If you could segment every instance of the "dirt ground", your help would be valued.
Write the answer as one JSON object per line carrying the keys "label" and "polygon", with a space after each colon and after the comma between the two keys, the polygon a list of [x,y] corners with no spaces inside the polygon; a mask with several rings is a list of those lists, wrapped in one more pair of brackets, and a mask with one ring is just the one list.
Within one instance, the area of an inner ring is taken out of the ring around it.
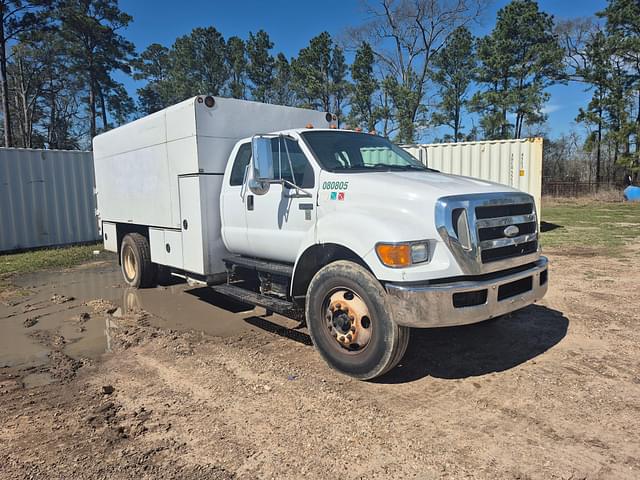
{"label": "dirt ground", "polygon": [[126,290],[113,258],[69,270],[28,275],[12,279],[16,286],[0,298],[0,478],[19,478],[182,478],[186,479],[317,478],[488,478],[640,479],[640,271],[636,254],[619,260],[596,255],[590,250],[551,252],[550,290],[543,302],[498,320],[467,327],[416,331],[401,365],[379,380],[367,383],[355,381],[331,371],[316,354],[305,331],[294,329],[296,323],[280,317],[264,317],[261,310],[249,311],[206,290],[179,284],[141,291]]}

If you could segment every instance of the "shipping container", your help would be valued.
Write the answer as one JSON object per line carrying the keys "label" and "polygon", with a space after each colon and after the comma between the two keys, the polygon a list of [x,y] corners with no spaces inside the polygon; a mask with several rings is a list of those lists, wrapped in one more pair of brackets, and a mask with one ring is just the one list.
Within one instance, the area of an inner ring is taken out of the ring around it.
{"label": "shipping container", "polygon": [[99,239],[95,214],[94,180],[92,152],[6,148],[0,148],[0,252],[94,241]]}
{"label": "shipping container", "polygon": [[422,144],[404,145],[403,148],[431,168],[447,173],[478,178],[510,186],[530,194],[534,197],[538,213],[541,209],[542,165],[543,138],[527,138],[522,139],[468,142],[429,144]]}

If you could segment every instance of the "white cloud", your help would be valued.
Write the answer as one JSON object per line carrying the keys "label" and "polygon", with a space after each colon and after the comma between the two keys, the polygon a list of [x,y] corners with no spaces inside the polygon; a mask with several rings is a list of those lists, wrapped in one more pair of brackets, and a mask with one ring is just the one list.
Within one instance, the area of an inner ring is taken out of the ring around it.
{"label": "white cloud", "polygon": [[549,104],[547,105],[541,109],[541,113],[545,114],[549,114],[557,111],[562,109],[563,107],[562,105],[556,104]]}

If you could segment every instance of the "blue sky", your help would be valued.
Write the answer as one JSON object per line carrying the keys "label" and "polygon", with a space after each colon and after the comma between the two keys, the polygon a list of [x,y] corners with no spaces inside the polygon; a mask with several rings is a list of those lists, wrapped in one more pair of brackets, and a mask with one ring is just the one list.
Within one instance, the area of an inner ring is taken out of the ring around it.
{"label": "blue sky", "polygon": [[[249,31],[266,30],[275,44],[274,51],[282,51],[289,57],[293,56],[308,43],[312,37],[325,30],[339,38],[347,27],[359,24],[364,17],[360,0],[325,0],[321,2],[274,0],[265,1],[253,0],[219,1],[211,0],[121,0],[120,7],[135,19],[123,33],[141,51],[152,42],[170,46],[176,37],[189,33],[194,27],[214,25],[225,37],[236,35],[246,39]],[[551,99],[546,108],[549,117],[548,128],[550,135],[554,137],[571,129],[579,107],[587,104],[590,94],[583,91],[583,85],[572,84],[550,87]],[[590,16],[606,6],[606,0],[583,0],[576,2],[569,0],[540,0],[540,9],[559,19]],[[474,33],[479,36],[488,33],[493,27],[497,11],[509,1],[498,0],[491,3],[480,24],[473,27]],[[136,82],[128,78],[121,78],[130,92],[135,93]]]}

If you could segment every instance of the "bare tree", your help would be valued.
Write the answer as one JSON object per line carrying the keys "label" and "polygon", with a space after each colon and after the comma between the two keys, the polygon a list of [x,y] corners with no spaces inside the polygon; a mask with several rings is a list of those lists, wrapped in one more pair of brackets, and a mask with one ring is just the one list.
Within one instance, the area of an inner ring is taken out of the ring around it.
{"label": "bare tree", "polygon": [[459,26],[466,25],[478,18],[486,5],[485,0],[380,0],[365,3],[365,11],[367,19],[364,24],[348,31],[348,38],[357,45],[364,40],[372,45],[377,60],[384,70],[384,84],[397,113],[398,139],[404,142],[413,142],[416,132],[416,124],[421,122],[425,112],[424,100],[429,82],[428,73],[433,56],[442,48],[452,31]]}

